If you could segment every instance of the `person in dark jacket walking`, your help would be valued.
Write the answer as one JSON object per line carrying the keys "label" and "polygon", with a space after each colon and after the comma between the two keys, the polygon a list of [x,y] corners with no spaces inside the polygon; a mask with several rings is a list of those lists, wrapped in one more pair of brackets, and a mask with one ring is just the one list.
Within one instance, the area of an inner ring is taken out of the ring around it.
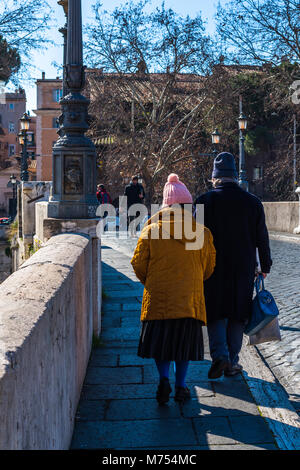
{"label": "person in dark jacket walking", "polygon": [[[125,191],[124,194],[127,198],[127,205],[128,211],[132,205],[137,204],[143,204],[143,203],[145,196],[145,192],[143,187],[138,181],[138,176],[133,176],[130,184],[125,187]],[[128,225],[130,225],[131,231],[131,235],[136,237],[135,232],[135,228],[133,223],[132,222],[140,215],[139,211],[135,216],[128,216]]]}
{"label": "person in dark jacket walking", "polygon": [[194,204],[204,204],[204,222],[206,227],[210,229],[213,236],[216,250],[216,268],[210,279],[205,282],[205,294],[207,313],[209,344],[212,363],[208,376],[212,379],[220,377],[224,374],[229,377],[241,373],[242,367],[238,362],[239,356],[242,345],[244,328],[250,317],[251,313],[254,282],[257,262],[257,248],[259,255],[261,270],[265,277],[270,271],[272,264],[267,230],[263,205],[257,197],[241,189],[238,184],[238,176],[233,155],[225,152],[218,155],[215,159],[212,180],[214,189],[200,196]]}

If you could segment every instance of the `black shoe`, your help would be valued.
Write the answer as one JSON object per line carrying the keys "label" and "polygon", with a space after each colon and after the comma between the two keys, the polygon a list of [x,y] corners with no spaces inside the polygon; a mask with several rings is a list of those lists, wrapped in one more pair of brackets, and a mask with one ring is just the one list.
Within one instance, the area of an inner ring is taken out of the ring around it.
{"label": "black shoe", "polygon": [[225,369],[224,374],[225,376],[229,377],[237,375],[241,373],[243,369],[242,365],[238,364],[236,364],[234,365],[229,367]]}
{"label": "black shoe", "polygon": [[161,405],[167,403],[169,400],[169,396],[172,390],[170,385],[169,383],[169,379],[165,378],[164,378],[160,381],[156,394],[156,398],[159,404]]}
{"label": "black shoe", "polygon": [[227,358],[223,357],[221,357],[213,361],[213,362],[210,369],[208,373],[208,377],[209,379],[213,379],[220,378],[223,374],[224,371],[230,367],[230,363]]}
{"label": "black shoe", "polygon": [[191,393],[188,387],[182,387],[176,386],[175,401],[179,402],[183,402],[187,400],[191,399]]}

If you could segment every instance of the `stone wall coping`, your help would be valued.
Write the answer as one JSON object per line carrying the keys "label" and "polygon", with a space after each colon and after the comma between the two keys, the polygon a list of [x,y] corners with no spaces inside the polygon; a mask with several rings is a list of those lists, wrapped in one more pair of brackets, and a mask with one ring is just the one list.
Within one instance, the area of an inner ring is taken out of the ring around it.
{"label": "stone wall coping", "polygon": [[51,303],[56,293],[60,290],[72,271],[77,261],[90,242],[90,237],[84,234],[73,234],[69,233],[52,237],[45,245],[22,265],[20,269],[7,278],[0,286],[0,379],[6,372],[8,367],[12,367],[17,360],[18,352],[24,343],[31,335],[38,323],[42,318],[45,311],[51,307]]}

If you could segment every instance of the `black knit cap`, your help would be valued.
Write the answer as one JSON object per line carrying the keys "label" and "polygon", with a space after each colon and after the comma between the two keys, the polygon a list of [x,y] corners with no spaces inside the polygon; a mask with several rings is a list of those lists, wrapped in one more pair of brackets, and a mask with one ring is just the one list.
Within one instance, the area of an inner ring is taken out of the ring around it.
{"label": "black knit cap", "polygon": [[224,153],[220,153],[215,159],[214,162],[214,166],[212,176],[212,178],[216,178],[216,179],[225,177],[230,178],[237,178],[238,176],[236,168],[234,156],[230,153],[226,152],[222,152]]}

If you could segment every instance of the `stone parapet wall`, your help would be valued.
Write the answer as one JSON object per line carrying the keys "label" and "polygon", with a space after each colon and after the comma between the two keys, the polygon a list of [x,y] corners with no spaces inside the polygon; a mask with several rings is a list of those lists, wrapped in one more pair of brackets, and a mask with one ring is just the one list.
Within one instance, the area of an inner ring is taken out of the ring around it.
{"label": "stone parapet wall", "polygon": [[94,298],[102,291],[95,277],[100,266],[93,260],[93,242],[88,235],[71,233],[54,236],[0,286],[0,449],[68,449],[71,439],[76,411],[91,349],[94,324],[93,313]]}
{"label": "stone parapet wall", "polygon": [[265,211],[267,226],[270,231],[279,232],[284,232],[293,233],[295,228],[300,225],[299,216],[299,202],[265,202],[263,203]]}

